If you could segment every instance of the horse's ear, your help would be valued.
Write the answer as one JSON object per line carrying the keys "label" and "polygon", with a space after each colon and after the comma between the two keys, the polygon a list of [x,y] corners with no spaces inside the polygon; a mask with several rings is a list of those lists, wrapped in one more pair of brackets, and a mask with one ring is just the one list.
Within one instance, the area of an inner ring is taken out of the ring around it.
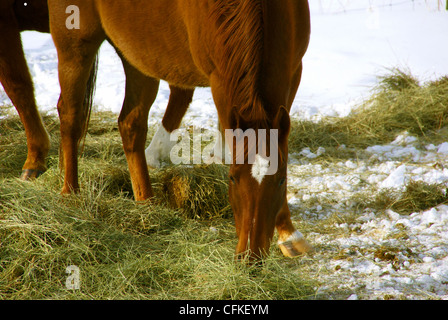
{"label": "horse's ear", "polygon": [[279,130],[279,142],[282,143],[287,143],[290,131],[291,125],[289,113],[287,109],[283,106],[281,106],[274,120],[274,125],[273,127]]}

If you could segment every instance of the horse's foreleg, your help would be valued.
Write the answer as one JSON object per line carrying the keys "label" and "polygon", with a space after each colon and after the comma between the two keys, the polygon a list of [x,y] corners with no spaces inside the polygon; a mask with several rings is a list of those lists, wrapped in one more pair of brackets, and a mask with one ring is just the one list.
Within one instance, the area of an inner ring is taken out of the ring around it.
{"label": "horse's foreleg", "polygon": [[148,167],[157,168],[161,166],[163,161],[169,158],[171,149],[176,142],[170,141],[170,135],[174,130],[178,129],[192,99],[194,93],[194,89],[186,89],[170,86],[171,92],[168,105],[162,121],[149,146],[145,151]]}
{"label": "horse's foreleg", "polygon": [[[277,217],[276,225],[279,236],[278,244],[283,254],[288,257],[293,257],[303,253],[308,253],[313,251],[312,246],[308,243],[300,232],[295,229],[292,223],[290,211],[286,200],[285,198],[285,203]],[[302,64],[300,64],[291,82],[291,89],[287,109],[290,110],[301,80],[302,70]]]}
{"label": "horse's foreleg", "polygon": [[152,197],[153,193],[149,176],[145,155],[145,145],[148,128],[148,114],[151,106],[156,98],[160,81],[146,76],[132,66],[124,59],[122,59],[124,68],[126,75],[126,90],[124,103],[119,118],[119,128],[123,143],[124,150],[127,160],[133,188],[134,196],[137,201],[143,201]]}
{"label": "horse's foreleg", "polygon": [[285,204],[278,215],[276,219],[276,227],[279,235],[278,244],[283,254],[288,257],[293,257],[305,253],[309,253],[313,251],[312,247],[306,240],[302,234],[294,228],[291,219],[290,211],[286,199]]}
{"label": "horse's foreleg", "polygon": [[25,129],[28,151],[27,158],[23,167],[22,179],[26,180],[38,177],[41,174],[46,171],[46,159],[50,146],[50,142],[48,134],[44,127],[42,120],[36,105],[32,80],[27,65],[21,43],[19,30],[14,20],[8,21],[6,17],[0,18],[0,44],[0,80],[5,90],[18,112]]}

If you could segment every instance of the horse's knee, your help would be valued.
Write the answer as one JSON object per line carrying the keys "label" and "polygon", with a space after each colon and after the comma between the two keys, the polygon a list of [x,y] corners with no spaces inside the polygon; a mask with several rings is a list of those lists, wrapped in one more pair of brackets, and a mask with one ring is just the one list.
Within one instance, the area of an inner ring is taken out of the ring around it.
{"label": "horse's knee", "polygon": [[126,116],[120,116],[118,123],[119,130],[122,138],[123,146],[125,152],[137,152],[144,151],[144,147],[146,140],[147,130],[147,124],[142,117],[138,115],[129,114]]}

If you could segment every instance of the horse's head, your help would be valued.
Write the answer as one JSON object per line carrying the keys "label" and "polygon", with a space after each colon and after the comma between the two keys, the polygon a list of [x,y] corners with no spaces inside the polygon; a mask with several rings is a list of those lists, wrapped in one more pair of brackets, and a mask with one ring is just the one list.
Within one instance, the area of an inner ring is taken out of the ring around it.
{"label": "horse's head", "polygon": [[238,242],[236,253],[239,258],[249,255],[250,260],[260,259],[268,253],[276,223],[276,218],[286,201],[287,173],[288,137],[290,129],[290,120],[288,112],[285,108],[281,107],[274,119],[255,129],[234,111],[230,123],[233,130],[226,130],[226,140],[232,151],[233,160],[229,172],[229,198],[234,213]]}

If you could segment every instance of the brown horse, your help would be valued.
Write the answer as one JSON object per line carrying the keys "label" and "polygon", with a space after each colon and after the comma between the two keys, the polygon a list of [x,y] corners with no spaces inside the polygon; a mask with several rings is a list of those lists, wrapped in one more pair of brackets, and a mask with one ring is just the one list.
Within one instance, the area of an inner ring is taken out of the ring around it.
{"label": "brown horse", "polygon": [[[49,0],[50,28],[58,52],[61,93],[58,105],[61,124],[61,142],[64,156],[65,178],[62,193],[76,192],[79,188],[77,155],[78,148],[88,113],[83,106],[83,99],[97,52],[103,41],[107,39],[115,46],[122,59],[126,76],[126,95],[118,122],[131,177],[135,199],[141,201],[153,197],[144,151],[147,129],[148,112],[158,92],[159,78],[171,84],[172,92],[167,113],[171,115],[164,124],[166,132],[178,126],[191,100],[194,87],[210,85],[217,109],[220,123],[224,130],[253,129],[258,140],[265,129],[265,141],[276,141],[263,148],[258,148],[254,163],[249,161],[251,147],[245,144],[242,163],[235,161],[239,155],[233,143],[230,148],[233,152],[233,163],[230,167],[229,197],[234,213],[238,241],[236,252],[238,257],[247,256],[251,259],[259,259],[267,254],[276,227],[279,234],[279,245],[285,255],[294,256],[312,249],[293,226],[286,198],[286,183],[288,148],[287,144],[290,127],[289,111],[299,86],[302,70],[302,58],[308,47],[310,28],[309,6],[307,0],[170,0],[137,0],[130,3],[125,0]],[[77,7],[79,14],[79,28],[70,29],[66,28],[67,8],[70,4]],[[276,171],[269,172],[271,158],[277,159]]]}
{"label": "brown horse", "polygon": [[[34,95],[34,88],[22,47],[20,32],[30,30],[49,33],[49,21],[47,0],[1,0],[0,5],[0,81],[19,114],[25,129],[28,147],[28,153],[21,177],[24,180],[36,178],[46,171],[46,158],[50,145],[50,141],[37,108]],[[171,132],[179,127],[182,117],[191,101],[193,90],[187,93],[182,90],[172,86],[169,106],[173,105],[180,105],[184,106],[183,114],[179,112],[180,108],[169,107],[162,121],[163,127]],[[176,116],[180,116],[179,122],[173,121],[174,117],[172,114],[175,109]],[[158,143],[157,136],[153,145]]]}
{"label": "brown horse", "polygon": [[31,1],[19,0],[2,0],[0,3],[0,81],[3,86],[5,91],[18,111],[19,115],[24,126],[27,139],[28,152],[26,161],[23,167],[23,172],[21,178],[25,180],[35,178],[41,174],[46,170],[46,163],[45,159],[48,153],[50,145],[49,137],[45,129],[40,115],[37,109],[34,94],[34,88],[25,58],[20,37],[20,32],[26,30],[34,30],[42,32],[49,32],[49,21],[47,4],[47,0],[35,0]]}

